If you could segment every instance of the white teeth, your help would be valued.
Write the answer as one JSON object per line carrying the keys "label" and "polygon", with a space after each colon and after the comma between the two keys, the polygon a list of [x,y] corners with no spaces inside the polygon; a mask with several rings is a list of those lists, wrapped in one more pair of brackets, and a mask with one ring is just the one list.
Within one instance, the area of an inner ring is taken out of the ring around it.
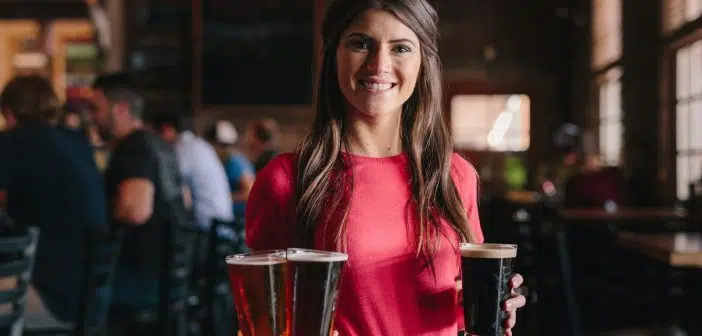
{"label": "white teeth", "polygon": [[373,83],[362,81],[361,82],[362,87],[371,91],[382,91],[390,89],[393,85],[389,83]]}

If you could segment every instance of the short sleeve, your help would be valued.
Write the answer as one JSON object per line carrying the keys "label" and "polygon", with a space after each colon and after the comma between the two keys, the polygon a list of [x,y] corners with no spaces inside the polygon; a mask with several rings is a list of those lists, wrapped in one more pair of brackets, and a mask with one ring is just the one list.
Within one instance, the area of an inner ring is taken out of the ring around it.
{"label": "short sleeve", "polygon": [[130,178],[143,178],[151,180],[153,183],[155,178],[154,173],[156,170],[156,159],[145,139],[140,137],[136,138],[125,139],[127,142],[122,144],[110,163],[114,171],[118,172],[120,182]]}
{"label": "short sleeve", "polygon": [[254,175],[253,168],[246,158],[237,155],[229,158],[226,163],[225,168],[232,190],[238,190],[241,177],[245,174],[249,174]]}
{"label": "short sleeve", "polygon": [[292,247],[295,222],[294,187],[294,158],[292,154],[284,154],[273,159],[257,176],[247,201],[246,210],[246,243],[248,247],[254,250],[279,249]]}
{"label": "short sleeve", "polygon": [[479,216],[478,200],[479,198],[479,181],[476,169],[467,161],[459,155],[454,153],[452,156],[452,177],[457,187],[467,213],[469,229],[475,234],[477,240],[476,243],[483,243],[484,239]]}
{"label": "short sleeve", "polygon": [[[183,182],[189,182],[192,175],[192,168],[190,164],[191,161],[194,157],[194,155],[190,155],[196,151],[189,152],[185,144],[181,142],[178,142],[175,147],[176,157]],[[201,151],[204,152],[204,149]]]}

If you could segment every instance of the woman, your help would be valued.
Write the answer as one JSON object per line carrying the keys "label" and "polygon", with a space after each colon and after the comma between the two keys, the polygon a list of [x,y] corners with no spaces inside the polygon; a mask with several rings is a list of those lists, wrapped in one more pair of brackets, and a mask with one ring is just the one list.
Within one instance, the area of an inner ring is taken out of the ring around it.
{"label": "woman", "polygon": [[[453,153],[447,126],[442,118],[442,81],[437,46],[438,32],[436,11],[424,0],[336,0],[329,6],[323,26],[324,53],[319,83],[315,122],[297,153],[280,155],[272,160],[257,178],[249,199],[246,221],[247,245],[255,250],[301,246],[345,251],[350,257],[343,276],[334,325],[340,335],[456,335],[462,320],[457,297],[456,279],[460,272],[458,245],[460,241],[483,242],[477,207],[477,177],[472,165]],[[504,304],[508,313],[507,328],[513,327],[516,319],[515,309],[524,305],[524,296],[515,294]],[[522,276],[514,276],[512,287],[521,285]]]}

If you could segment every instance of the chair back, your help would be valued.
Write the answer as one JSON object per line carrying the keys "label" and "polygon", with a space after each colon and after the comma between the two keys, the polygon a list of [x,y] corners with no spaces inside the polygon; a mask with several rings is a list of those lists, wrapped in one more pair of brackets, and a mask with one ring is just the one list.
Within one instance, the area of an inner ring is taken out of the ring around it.
{"label": "chair back", "polygon": [[232,317],[236,316],[233,300],[230,289],[227,266],[225,259],[228,255],[243,252],[240,247],[243,243],[243,232],[236,230],[239,228],[236,221],[224,221],[215,219],[212,223],[210,232],[203,299],[207,312],[206,316],[205,329],[206,334],[217,336],[235,335],[238,328],[237,320]]}
{"label": "chair back", "polygon": [[190,291],[189,280],[191,255],[191,249],[188,243],[186,230],[177,224],[170,223],[164,226],[164,233],[162,267],[159,282],[158,328],[161,335],[177,335],[183,333],[187,329],[185,318],[188,297]]}
{"label": "chair back", "polygon": [[25,304],[27,292],[30,285],[39,234],[39,229],[35,227],[29,227],[26,234],[18,236],[6,237],[0,237],[0,282],[3,286],[0,286],[0,334],[5,335],[15,335],[23,329]]}
{"label": "chair back", "polygon": [[107,331],[107,315],[116,266],[125,232],[121,229],[110,230],[99,227],[91,227],[86,230],[85,241],[85,247],[84,280],[82,298],[79,304],[78,315],[76,322],[76,335],[105,335]]}

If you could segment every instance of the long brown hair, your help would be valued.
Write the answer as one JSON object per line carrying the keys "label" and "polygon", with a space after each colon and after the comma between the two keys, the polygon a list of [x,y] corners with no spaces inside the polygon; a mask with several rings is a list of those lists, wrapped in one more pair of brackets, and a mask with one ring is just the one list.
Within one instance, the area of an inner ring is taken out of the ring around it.
{"label": "long brown hair", "polygon": [[[401,121],[401,138],[403,150],[408,153],[411,176],[411,202],[408,206],[418,219],[417,226],[416,253],[425,257],[430,265],[443,233],[440,219],[444,218],[463,241],[475,241],[476,234],[470,230],[466,212],[457,189],[451,177],[451,157],[453,145],[446,122],[443,117],[443,95],[441,65],[438,53],[438,16],[434,8],[425,0],[336,0],[331,3],[327,10],[322,29],[323,55],[316,100],[316,116],[312,126],[299,148],[296,181],[298,244],[307,247],[314,245],[316,231],[320,223],[325,231],[331,218],[336,220],[330,227],[333,231],[335,249],[344,249],[349,194],[353,191],[353,177],[349,172],[350,162],[342,153],[347,137],[345,101],[337,79],[336,51],[342,32],[359,14],[369,9],[380,9],[393,14],[418,36],[421,46],[421,69],[414,92],[403,106]],[[337,227],[336,219],[341,213]]]}

